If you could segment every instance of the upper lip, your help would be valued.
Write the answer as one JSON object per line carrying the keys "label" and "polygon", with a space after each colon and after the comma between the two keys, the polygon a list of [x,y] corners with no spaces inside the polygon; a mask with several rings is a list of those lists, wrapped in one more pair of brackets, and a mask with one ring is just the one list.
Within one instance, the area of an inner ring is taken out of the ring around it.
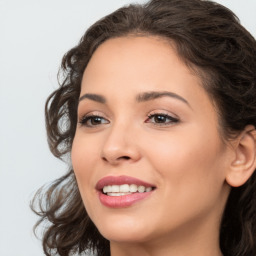
{"label": "upper lip", "polygon": [[98,190],[102,190],[104,186],[111,185],[119,185],[126,184],[130,185],[132,184],[148,187],[155,187],[155,185],[149,183],[133,177],[126,176],[122,175],[124,176],[107,176],[99,180],[96,185],[96,189]]}

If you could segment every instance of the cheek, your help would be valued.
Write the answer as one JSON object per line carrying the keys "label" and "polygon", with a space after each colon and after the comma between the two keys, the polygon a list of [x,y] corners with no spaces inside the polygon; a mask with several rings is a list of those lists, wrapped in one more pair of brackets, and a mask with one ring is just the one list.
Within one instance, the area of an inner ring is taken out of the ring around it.
{"label": "cheek", "polygon": [[78,175],[89,175],[90,173],[89,171],[91,168],[92,163],[99,157],[100,152],[99,147],[98,148],[99,143],[89,136],[84,136],[81,132],[77,132],[74,139],[72,146],[71,154],[71,158],[74,170]]}
{"label": "cheek", "polygon": [[92,181],[94,173],[93,170],[93,162],[95,163],[97,156],[99,153],[93,145],[95,144],[93,143],[92,143],[88,140],[83,138],[83,136],[80,136],[79,133],[75,136],[72,146],[71,155],[72,164],[77,181],[81,195],[84,201],[84,195],[88,195],[87,191],[92,190],[94,187]]}
{"label": "cheek", "polygon": [[201,133],[192,133],[192,129],[190,134],[178,134],[166,136],[165,140],[157,140],[151,141],[151,145],[154,145],[148,157],[154,167],[161,182],[159,188],[161,192],[158,199],[165,206],[159,210],[161,214],[161,218],[168,219],[170,215],[175,219],[177,224],[196,216],[202,216],[201,214],[214,209],[217,211],[224,205],[226,198],[223,188],[225,177],[224,151],[218,136],[211,136],[202,138]]}
{"label": "cheek", "polygon": [[100,217],[95,216],[95,212],[98,213],[95,210],[98,206],[94,204],[95,200],[96,192],[94,188],[96,177],[95,179],[96,172],[94,171],[95,165],[97,162],[99,153],[99,149],[96,143],[88,138],[85,139],[81,134],[77,133],[75,137],[72,145],[71,156],[72,163],[78,186],[83,202],[87,212],[91,219],[96,219]]}
{"label": "cheek", "polygon": [[211,185],[219,184],[219,188],[225,179],[225,173],[223,169],[225,151],[217,131],[210,131],[205,135],[205,129],[200,129],[197,127],[186,127],[186,132],[182,132],[182,130],[176,130],[169,134],[161,138],[157,138],[156,136],[152,136],[149,144],[154,145],[148,153],[148,159],[150,159],[151,163],[161,176],[170,182],[171,184],[170,188],[174,186],[179,190],[185,191],[185,187],[189,187],[197,189],[199,186],[208,188]]}

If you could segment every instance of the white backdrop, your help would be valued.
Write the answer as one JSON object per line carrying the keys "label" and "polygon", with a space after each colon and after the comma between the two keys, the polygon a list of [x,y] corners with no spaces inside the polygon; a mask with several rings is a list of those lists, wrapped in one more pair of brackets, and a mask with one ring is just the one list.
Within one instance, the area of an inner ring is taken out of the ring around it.
{"label": "white backdrop", "polygon": [[[103,16],[121,6],[135,1],[139,3],[146,2],[142,0],[56,0],[0,0],[0,256],[42,256],[43,254],[40,243],[33,235],[32,230],[36,218],[29,208],[29,202],[37,188],[63,174],[66,170],[66,166],[51,155],[48,149],[44,124],[44,103],[46,98],[57,86],[56,76],[61,59],[65,52],[76,44],[88,26]],[[242,24],[256,37],[256,0],[217,0],[235,12],[240,19]]]}

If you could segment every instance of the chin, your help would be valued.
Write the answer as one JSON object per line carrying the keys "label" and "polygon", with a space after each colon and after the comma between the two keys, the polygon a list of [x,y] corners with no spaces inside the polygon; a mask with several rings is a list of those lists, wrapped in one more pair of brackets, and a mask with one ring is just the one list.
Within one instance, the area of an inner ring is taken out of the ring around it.
{"label": "chin", "polygon": [[140,218],[135,219],[128,215],[120,217],[116,216],[110,216],[109,218],[105,218],[98,221],[94,222],[99,231],[107,240],[119,242],[143,242],[148,240],[150,236],[150,231],[152,227],[152,225],[149,230],[149,223],[147,224]]}

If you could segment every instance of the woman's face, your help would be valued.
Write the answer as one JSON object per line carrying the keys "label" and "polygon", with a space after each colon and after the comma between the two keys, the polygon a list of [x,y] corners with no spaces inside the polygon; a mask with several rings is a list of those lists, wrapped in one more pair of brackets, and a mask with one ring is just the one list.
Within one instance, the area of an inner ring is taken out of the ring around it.
{"label": "woman's face", "polygon": [[220,220],[230,188],[225,182],[229,149],[220,138],[216,111],[208,95],[201,85],[201,81],[182,61],[167,41],[154,37],[138,37],[132,36],[108,40],[99,47],[93,55],[84,73],[78,110],[78,123],[72,149],[72,161],[80,192],[88,214],[104,237],[112,241],[121,242],[141,242],[160,241],[171,238],[176,239],[193,234],[195,239],[197,235],[206,236],[218,233]]}

